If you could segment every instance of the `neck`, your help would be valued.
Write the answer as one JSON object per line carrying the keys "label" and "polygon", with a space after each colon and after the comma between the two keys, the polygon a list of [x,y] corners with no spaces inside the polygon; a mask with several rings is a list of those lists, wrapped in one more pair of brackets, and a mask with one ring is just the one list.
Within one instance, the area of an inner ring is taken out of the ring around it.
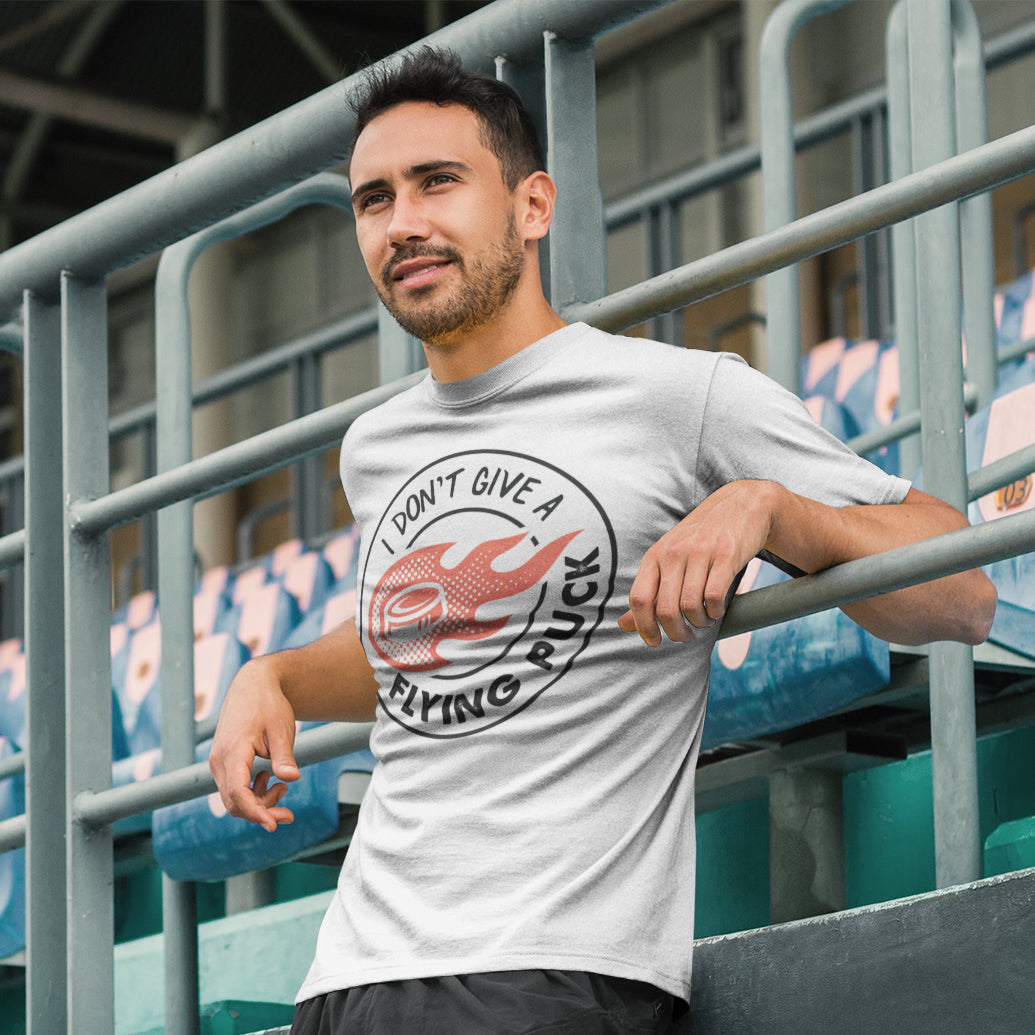
{"label": "neck", "polygon": [[520,290],[497,315],[473,328],[461,330],[451,337],[423,343],[426,358],[433,377],[440,383],[459,381],[475,376],[495,366],[565,325],[565,321],[552,309],[540,290],[537,298],[522,299]]}

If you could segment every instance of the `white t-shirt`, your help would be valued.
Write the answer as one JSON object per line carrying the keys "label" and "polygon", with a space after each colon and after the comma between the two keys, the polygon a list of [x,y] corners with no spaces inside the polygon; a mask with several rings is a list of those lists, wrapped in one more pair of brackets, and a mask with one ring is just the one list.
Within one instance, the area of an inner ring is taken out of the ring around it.
{"label": "white t-shirt", "polygon": [[645,550],[717,488],[734,479],[770,479],[830,505],[900,502],[909,486],[860,459],[816,425],[798,400],[736,358],[611,335],[574,323],[468,381],[440,384],[430,378],[357,420],[343,442],[340,472],[362,535],[356,621],[381,688],[371,747],[378,760],[336,893],[320,931],[316,956],[298,999],[371,982],[494,970],[548,968],[583,970],[645,981],[683,998],[689,998],[695,885],[694,776],[716,627],[698,633],[694,643],[649,648],[616,625]]}

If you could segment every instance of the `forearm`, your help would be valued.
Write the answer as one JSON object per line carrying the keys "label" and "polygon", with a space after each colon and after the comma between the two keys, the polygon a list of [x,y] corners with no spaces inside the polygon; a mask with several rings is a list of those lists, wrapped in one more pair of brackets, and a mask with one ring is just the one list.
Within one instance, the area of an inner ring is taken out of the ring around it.
{"label": "forearm", "polygon": [[[832,508],[770,485],[766,491],[773,493],[771,533],[765,546],[773,553],[809,573],[845,562],[916,542],[968,525],[965,517],[954,508],[928,495],[912,489],[903,504]],[[845,614],[876,635],[895,642],[918,643],[947,638],[976,644],[986,638],[995,610],[995,590],[980,568],[845,606]]]}
{"label": "forearm", "polygon": [[280,652],[256,659],[248,664],[266,667],[280,687],[299,721],[372,721],[376,704],[377,685],[372,668],[367,660],[354,625],[348,622],[317,640],[300,648]]}

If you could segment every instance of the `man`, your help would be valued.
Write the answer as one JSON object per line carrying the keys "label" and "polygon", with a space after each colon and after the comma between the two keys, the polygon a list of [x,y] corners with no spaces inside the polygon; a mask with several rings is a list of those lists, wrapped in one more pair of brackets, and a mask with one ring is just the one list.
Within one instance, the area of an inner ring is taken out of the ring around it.
{"label": "man", "polygon": [[[426,50],[373,77],[359,106],[350,172],[359,245],[379,295],[402,326],[423,340],[431,377],[356,421],[340,454],[343,482],[362,534],[356,621],[297,651],[254,659],[228,692],[210,763],[228,811],[271,829],[293,817],[281,801],[287,785],[249,776],[255,755],[267,757],[280,780],[297,779],[292,749],[296,719],[371,720],[377,766],[296,1013],[295,1032],[605,1032],[678,1030],[690,991],[694,874],[693,779],[705,707],[709,658],[732,584],[750,559],[765,550],[807,573],[966,525],[958,511],[863,462],[816,427],[798,401],[736,359],[613,336],[563,321],[542,296],[537,250],[550,225],[556,195],[526,113],[508,87],[461,70],[456,59]],[[938,638],[984,639],[996,604],[991,584],[978,570],[853,605],[845,611],[875,634],[912,643]]]}

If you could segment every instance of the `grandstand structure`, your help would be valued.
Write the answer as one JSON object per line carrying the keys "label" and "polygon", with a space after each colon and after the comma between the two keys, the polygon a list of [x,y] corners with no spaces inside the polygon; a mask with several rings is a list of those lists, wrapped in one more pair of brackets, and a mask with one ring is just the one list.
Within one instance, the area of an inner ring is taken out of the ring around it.
{"label": "grandstand structure", "polygon": [[[543,258],[552,304],[568,319],[696,347],[733,349],[803,396],[818,421],[878,463],[970,512],[973,528],[795,581],[759,563],[749,568],[717,648],[698,784],[698,913],[694,1032],[850,1030],[1028,1031],[1035,934],[1035,492],[1035,252],[1024,235],[1035,201],[1035,18],[1025,4],[952,0],[743,0],[494,0],[425,36],[518,88],[539,123],[562,201]],[[0,340],[24,383],[23,450],[1,463],[4,586],[0,651],[0,1029],[17,1033],[255,1032],[286,1024],[374,762],[365,724],[316,726],[299,732],[294,824],[271,836],[221,813],[205,758],[222,694],[248,656],[310,641],[353,613],[358,535],[333,477],[335,451],[352,419],[423,377],[421,351],[374,302],[349,237],[347,78],[207,147],[185,146],[177,164],[0,252]],[[854,626],[835,605],[984,564],[1001,596],[988,644],[884,645]],[[320,54],[289,4],[274,4],[313,56]],[[205,3],[212,35],[223,4]]]}

